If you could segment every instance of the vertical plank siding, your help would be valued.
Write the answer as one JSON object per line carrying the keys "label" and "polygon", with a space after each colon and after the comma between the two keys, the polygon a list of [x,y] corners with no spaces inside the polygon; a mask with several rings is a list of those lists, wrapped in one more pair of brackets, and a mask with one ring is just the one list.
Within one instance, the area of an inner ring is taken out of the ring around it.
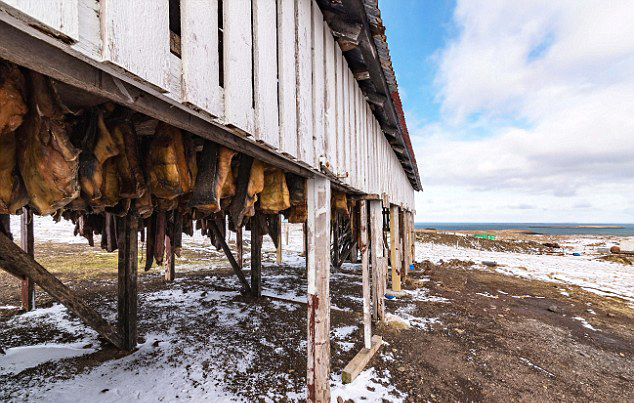
{"label": "vertical plank siding", "polygon": [[312,118],[313,122],[314,153],[315,167],[318,168],[321,161],[325,159],[326,140],[325,123],[325,94],[326,82],[324,42],[324,33],[323,16],[319,7],[316,2],[310,1],[312,5],[312,88],[312,108],[313,114]]}
{"label": "vertical plank siding", "polygon": [[297,156],[297,128],[296,93],[297,95],[295,62],[296,58],[295,43],[295,0],[278,0],[277,4],[278,20],[278,62],[279,98],[278,102],[279,108],[280,136],[280,150],[285,154],[292,157]]}
{"label": "vertical plank siding", "polygon": [[313,132],[312,95],[313,91],[312,84],[312,45],[311,41],[312,33],[311,27],[312,21],[312,0],[297,0],[296,21],[297,33],[296,31],[297,71],[297,128],[298,156],[299,160],[311,166],[315,166],[314,161],[314,141],[312,133]]}
{"label": "vertical plank siding", "polygon": [[224,20],[223,25],[224,39],[223,46],[225,105],[225,120],[227,124],[238,128],[248,134],[252,134],[254,125],[253,96],[253,59],[252,47],[253,43],[252,30],[252,0],[241,0],[239,1],[223,1]]}
{"label": "vertical plank siding", "polygon": [[216,117],[222,117],[224,111],[223,104],[223,90],[220,86],[218,18],[218,0],[181,0],[181,9],[182,30],[181,39],[182,77],[182,101],[203,110]]}
{"label": "vertical plank siding", "polygon": [[[407,210],[414,209],[414,191],[351,71],[315,0],[223,0],[222,15],[218,15],[220,0],[181,0],[181,56],[170,53],[169,0],[155,0],[149,8],[144,2],[123,0],[50,0],[45,7],[36,0],[0,0],[0,9],[12,12],[0,13],[0,20],[7,22],[118,78],[195,115],[248,138],[317,171],[321,162],[327,163],[342,183],[359,192],[386,196],[390,202]],[[55,37],[43,35],[33,27],[41,26],[60,34]]]}
{"label": "vertical plank siding", "polygon": [[162,92],[167,92],[169,88],[170,48],[168,0],[156,0],[152,7],[148,7],[144,2],[123,0],[105,0],[101,2],[102,49],[104,61],[116,66],[128,72]]}
{"label": "vertical plank siding", "polygon": [[276,150],[279,146],[278,93],[277,44],[277,30],[275,22],[277,18],[277,9],[276,0],[253,0],[254,63],[255,113],[255,138]]}

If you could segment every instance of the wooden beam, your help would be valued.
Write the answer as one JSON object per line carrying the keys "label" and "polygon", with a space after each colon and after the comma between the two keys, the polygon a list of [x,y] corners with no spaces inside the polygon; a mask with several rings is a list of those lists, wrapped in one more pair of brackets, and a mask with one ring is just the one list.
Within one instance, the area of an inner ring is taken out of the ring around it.
{"label": "wooden beam", "polygon": [[137,283],[138,261],[138,220],[135,214],[128,214],[124,217],[118,218],[117,226],[118,256],[118,325],[122,340],[122,348],[125,350],[132,350],[136,348],[137,340]]}
{"label": "wooden beam", "polygon": [[399,207],[393,204],[390,208],[390,260],[392,271],[392,291],[398,292],[401,291],[401,261],[399,251],[400,240],[399,223],[398,219],[399,217],[398,211]]}
{"label": "wooden beam", "polygon": [[261,297],[262,293],[262,262],[263,222],[265,218],[257,209],[255,214],[251,219],[251,295],[254,297]]}
{"label": "wooden beam", "polygon": [[[28,207],[24,207],[21,217],[21,247],[29,256],[34,257],[34,240],[33,217],[32,211]],[[27,311],[35,310],[35,294],[34,285],[31,279],[24,277],[21,284],[22,310]]]}
{"label": "wooden beam", "polygon": [[342,383],[347,384],[353,382],[356,378],[363,370],[382,345],[382,337],[375,334],[372,339],[370,348],[363,347],[359,352],[348,364],[344,369],[342,373]]}
{"label": "wooden beam", "polygon": [[225,240],[220,229],[217,224],[214,220],[209,220],[209,225],[216,239],[220,244],[231,265],[231,266],[235,273],[238,277],[246,293],[251,293],[251,288],[248,283],[244,274],[234,258],[232,253]]}
{"label": "wooden beam", "polygon": [[370,277],[368,261],[368,226],[367,203],[366,201],[359,201],[359,235],[361,258],[362,279],[363,307],[364,342],[365,349],[371,349],[371,307],[370,284]]}
{"label": "wooden beam", "polygon": [[19,247],[4,233],[0,233],[0,267],[4,268],[30,278],[57,301],[65,306],[89,326],[114,345],[119,348],[123,348],[123,341],[120,335],[111,325],[59,280]]}
{"label": "wooden beam", "polygon": [[386,262],[387,258],[384,256],[383,233],[383,209],[381,200],[369,200],[370,230],[371,239],[370,244],[371,250],[370,254],[372,274],[372,292],[373,312],[374,320],[382,323],[385,319],[385,302],[384,298],[386,285],[386,270],[387,266]]}
{"label": "wooden beam", "polygon": [[307,180],[307,204],[308,216],[306,225],[307,249],[308,308],[307,379],[307,403],[330,403],[330,298],[329,289],[330,267],[330,223],[331,207],[330,182],[324,178],[315,178]]}

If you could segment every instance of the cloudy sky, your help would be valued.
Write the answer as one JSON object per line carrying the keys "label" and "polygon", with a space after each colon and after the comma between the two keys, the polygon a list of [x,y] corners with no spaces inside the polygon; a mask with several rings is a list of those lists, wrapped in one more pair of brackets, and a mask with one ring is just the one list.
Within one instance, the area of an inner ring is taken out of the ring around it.
{"label": "cloudy sky", "polygon": [[417,194],[417,221],[634,223],[634,0],[381,0],[380,5],[425,192]]}

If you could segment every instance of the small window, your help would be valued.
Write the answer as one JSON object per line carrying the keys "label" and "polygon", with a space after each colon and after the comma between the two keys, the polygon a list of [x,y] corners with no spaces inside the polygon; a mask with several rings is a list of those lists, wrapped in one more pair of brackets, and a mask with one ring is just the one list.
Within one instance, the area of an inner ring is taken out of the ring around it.
{"label": "small window", "polygon": [[180,0],[169,0],[169,18],[170,40],[170,52],[176,56],[181,57],[181,15]]}

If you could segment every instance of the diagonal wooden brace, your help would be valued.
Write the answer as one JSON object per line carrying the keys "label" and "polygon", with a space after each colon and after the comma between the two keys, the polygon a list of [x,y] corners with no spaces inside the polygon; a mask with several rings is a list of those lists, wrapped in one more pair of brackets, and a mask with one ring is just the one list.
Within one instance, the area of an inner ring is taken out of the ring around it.
{"label": "diagonal wooden brace", "polygon": [[251,294],[251,287],[247,281],[245,276],[240,267],[236,261],[225,239],[217,225],[216,221],[210,221],[210,227],[214,233],[216,239],[220,242],[221,246],[231,265],[235,273],[238,277],[244,288],[247,293]]}
{"label": "diagonal wooden brace", "polygon": [[4,234],[0,232],[0,267],[10,273],[28,277],[32,280],[53,297],[57,301],[62,304],[89,326],[115,346],[121,349],[123,348],[123,342],[119,333],[104,319],[95,311],[74,294],[71,290],[52,274],[43,267]]}

